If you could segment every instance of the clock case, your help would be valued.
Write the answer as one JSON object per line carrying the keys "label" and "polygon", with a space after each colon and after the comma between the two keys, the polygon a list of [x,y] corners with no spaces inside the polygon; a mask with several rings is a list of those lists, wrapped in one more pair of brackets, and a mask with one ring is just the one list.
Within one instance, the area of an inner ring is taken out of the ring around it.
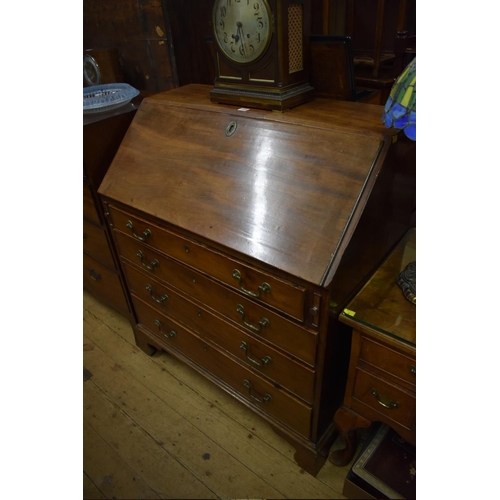
{"label": "clock case", "polygon": [[284,111],[314,99],[314,90],[309,81],[310,67],[309,45],[311,18],[311,0],[267,0],[271,13],[272,34],[268,48],[261,58],[249,64],[238,63],[226,57],[218,44],[213,25],[213,16],[211,21],[214,37],[215,59],[215,84],[210,93],[211,102],[273,110]]}

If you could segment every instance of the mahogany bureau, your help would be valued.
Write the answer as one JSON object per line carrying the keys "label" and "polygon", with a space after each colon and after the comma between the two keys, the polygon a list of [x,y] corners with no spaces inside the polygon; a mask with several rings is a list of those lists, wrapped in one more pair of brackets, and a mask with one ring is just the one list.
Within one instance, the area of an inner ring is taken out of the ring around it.
{"label": "mahogany bureau", "polygon": [[137,345],[150,354],[157,348],[178,357],[270,423],[274,430],[296,447],[296,463],[315,476],[326,458],[334,436],[333,415],[341,403],[347,376],[350,337],[346,327],[337,321],[339,312],[408,228],[414,208],[415,144],[396,131],[383,128],[379,106],[320,99],[283,113],[210,103],[210,86],[188,85],[144,99],[99,189],[121,262],[134,316],[133,326]]}

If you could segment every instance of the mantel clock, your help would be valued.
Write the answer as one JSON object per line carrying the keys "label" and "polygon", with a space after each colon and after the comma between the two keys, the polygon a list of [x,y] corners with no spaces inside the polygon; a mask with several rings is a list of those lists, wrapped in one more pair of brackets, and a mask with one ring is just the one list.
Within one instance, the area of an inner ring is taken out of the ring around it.
{"label": "mantel clock", "polygon": [[216,53],[216,74],[215,85],[210,93],[211,101],[221,103],[283,111],[313,99],[314,91],[309,82],[309,40],[311,16],[311,0],[215,0],[212,13],[213,34]]}

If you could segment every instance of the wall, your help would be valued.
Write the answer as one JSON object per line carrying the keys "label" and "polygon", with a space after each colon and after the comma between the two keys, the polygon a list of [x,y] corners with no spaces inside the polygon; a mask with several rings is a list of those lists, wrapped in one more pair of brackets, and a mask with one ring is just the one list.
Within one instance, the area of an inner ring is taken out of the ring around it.
{"label": "wall", "polygon": [[119,54],[125,82],[140,90],[158,92],[171,89],[179,85],[173,50],[169,16],[163,0],[83,0],[83,49],[117,49]]}
{"label": "wall", "polygon": [[[211,20],[213,0],[83,0],[83,49],[101,49],[116,48],[119,53],[125,81],[138,89],[158,92],[189,83],[199,83],[212,84],[215,74],[206,39],[212,35]],[[317,32],[321,32],[322,20],[322,0],[312,0],[313,8],[313,24]]]}
{"label": "wall", "polygon": [[[125,81],[138,89],[158,92],[190,83],[212,84],[215,74],[206,39],[212,35],[210,19],[214,0],[83,0],[83,15],[84,49],[115,48],[119,50]],[[345,20],[347,0],[311,0],[312,10],[311,34],[346,34]],[[374,40],[376,0],[354,0],[356,15],[353,37],[353,48],[358,49],[373,49]],[[396,36],[395,25],[400,2],[406,3],[406,16],[410,34],[415,34],[415,0],[385,0],[386,14],[383,45],[390,50]]]}
{"label": "wall", "polygon": [[[378,0],[337,0],[324,0],[325,4],[324,12],[328,16],[327,27],[329,35],[347,35],[349,30],[346,22],[350,2],[354,11],[354,24],[352,28],[353,46],[362,50],[373,49],[377,11]],[[389,51],[393,50],[394,39],[397,31],[400,10],[404,13],[402,21],[405,29],[410,37],[416,34],[416,0],[384,0],[383,49]]]}
{"label": "wall", "polygon": [[198,83],[213,84],[215,73],[209,50],[205,39],[212,36],[211,18],[214,0],[167,0],[166,4],[171,20],[173,45],[179,78],[179,85],[184,85],[190,83]]}

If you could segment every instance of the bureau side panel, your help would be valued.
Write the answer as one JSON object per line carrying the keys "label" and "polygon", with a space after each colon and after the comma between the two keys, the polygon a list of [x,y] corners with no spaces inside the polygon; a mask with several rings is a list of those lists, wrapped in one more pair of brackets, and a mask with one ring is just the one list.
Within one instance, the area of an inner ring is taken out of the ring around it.
{"label": "bureau side panel", "polygon": [[392,144],[383,160],[381,169],[362,214],[334,275],[327,278],[327,284],[331,291],[332,310],[340,313],[347,301],[351,299],[394,247],[411,227],[415,227],[416,207],[416,144],[400,133],[396,142]]}

